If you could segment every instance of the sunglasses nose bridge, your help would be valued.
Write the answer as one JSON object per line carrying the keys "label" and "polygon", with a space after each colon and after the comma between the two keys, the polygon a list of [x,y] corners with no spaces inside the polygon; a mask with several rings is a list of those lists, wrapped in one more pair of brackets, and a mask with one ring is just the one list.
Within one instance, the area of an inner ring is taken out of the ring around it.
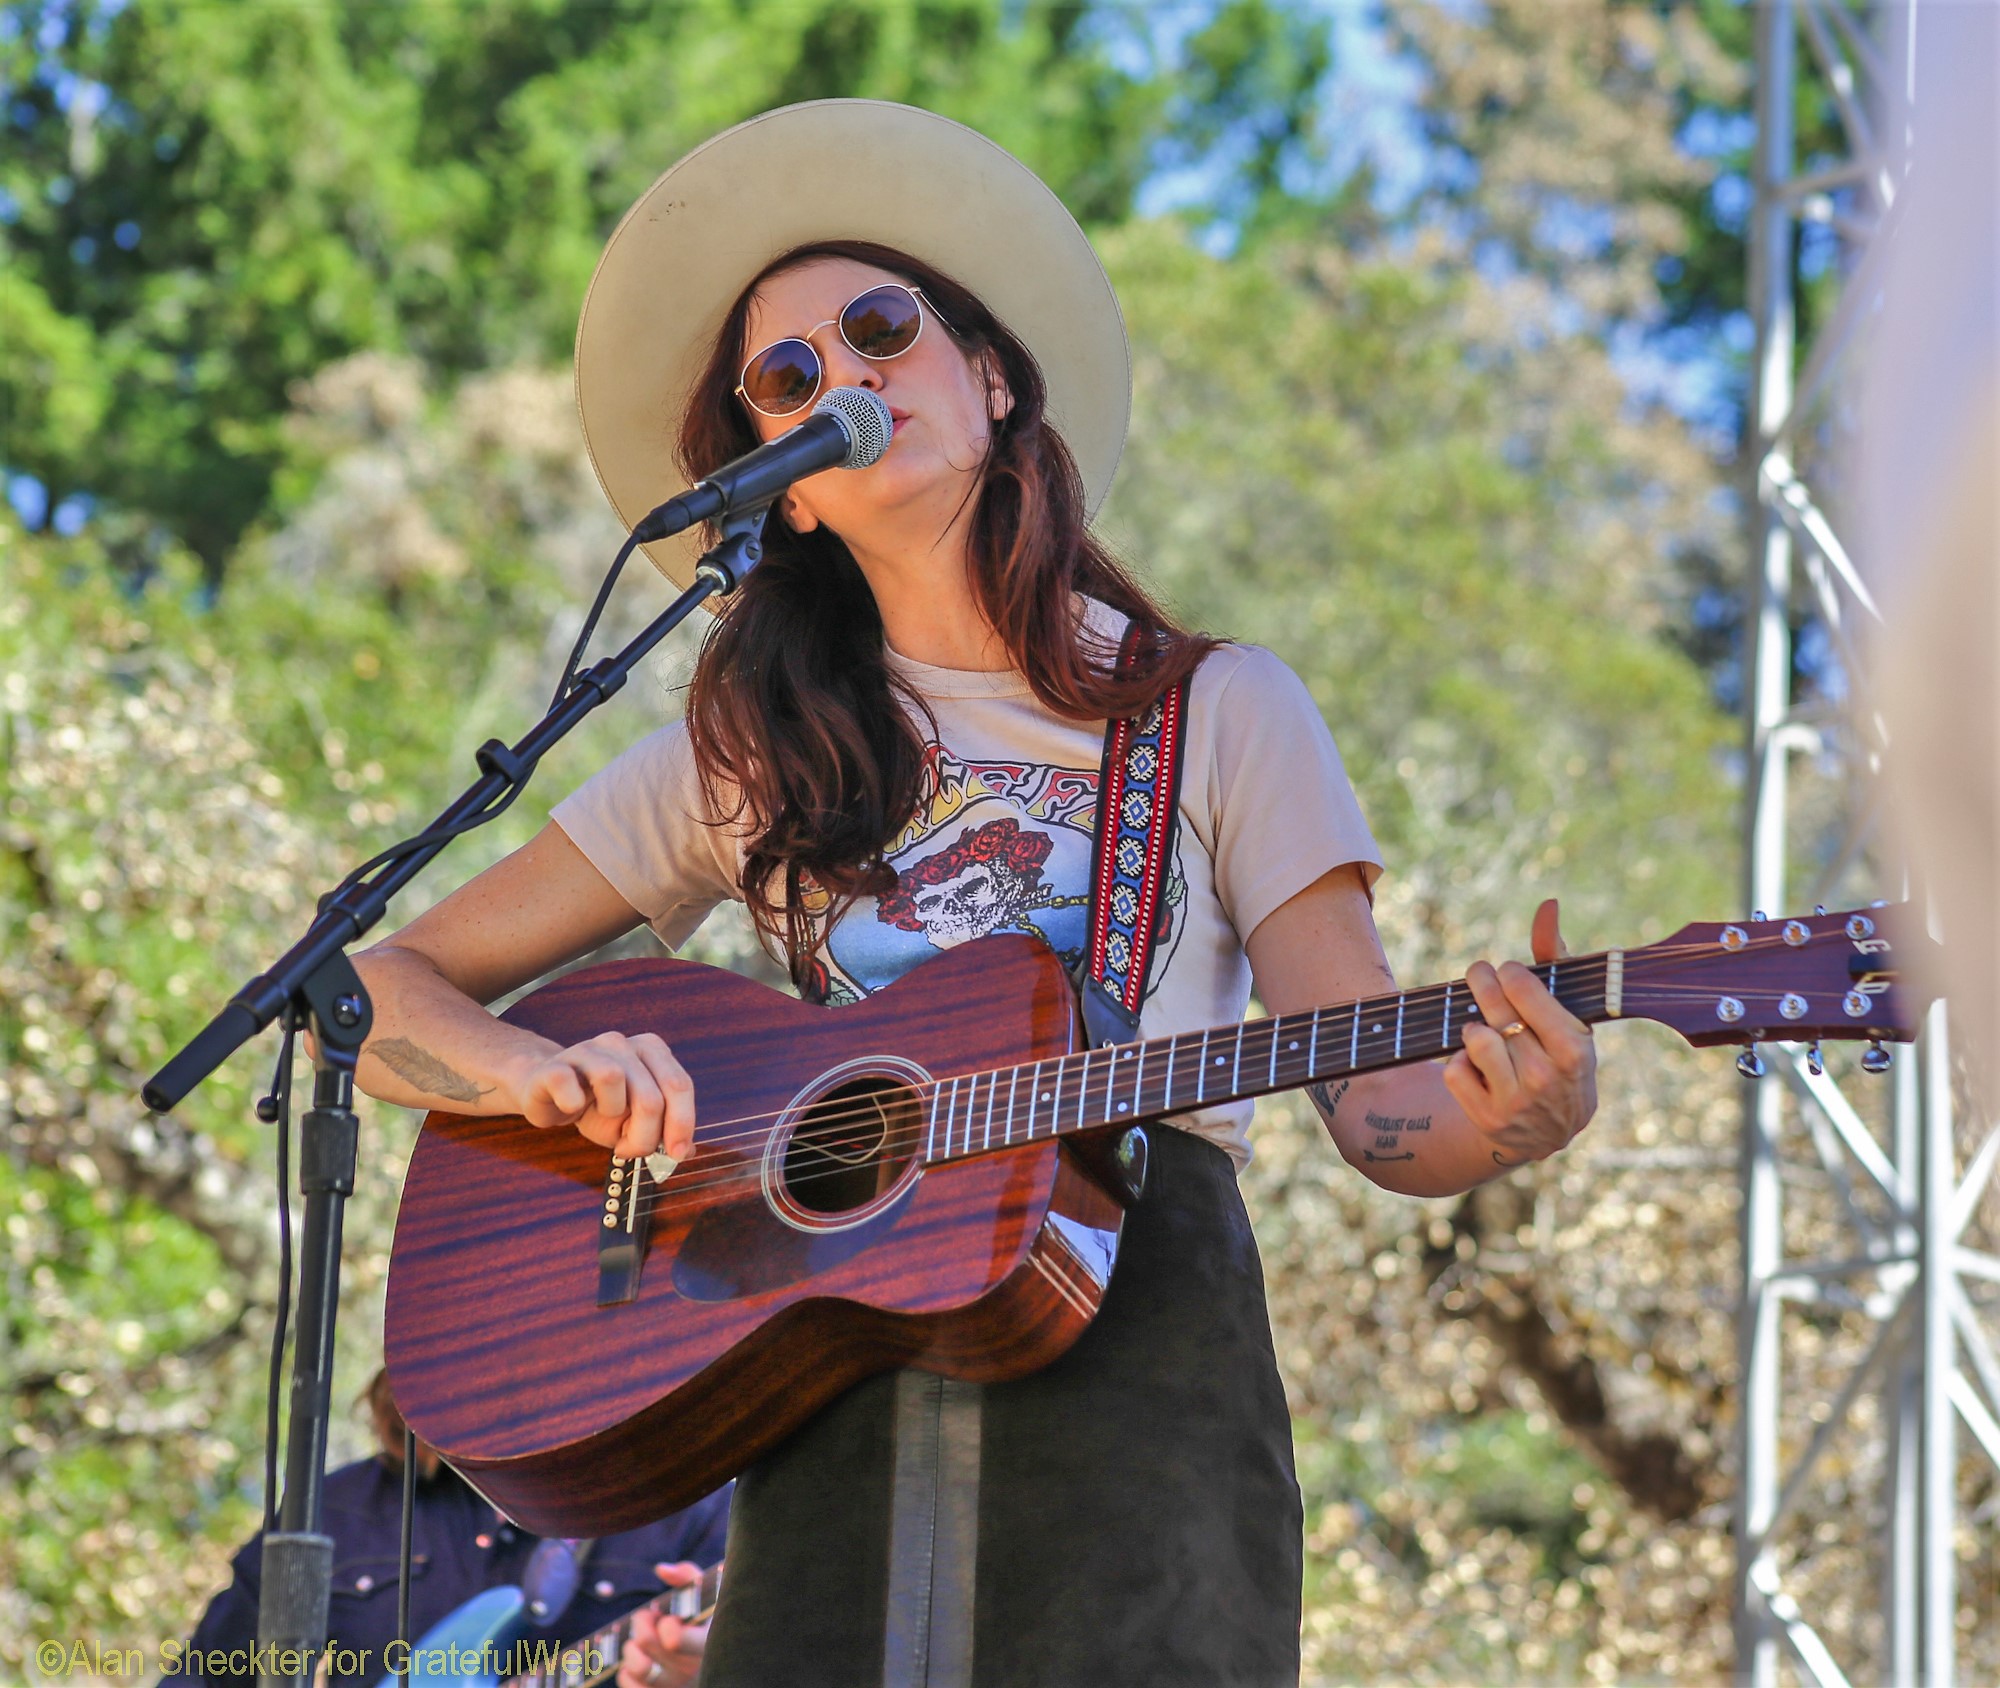
{"label": "sunglasses nose bridge", "polygon": [[837,318],[817,326],[810,341],[820,359],[822,371],[822,392],[841,386],[855,386],[875,391],[883,384],[883,373],[879,363],[858,353],[846,339]]}

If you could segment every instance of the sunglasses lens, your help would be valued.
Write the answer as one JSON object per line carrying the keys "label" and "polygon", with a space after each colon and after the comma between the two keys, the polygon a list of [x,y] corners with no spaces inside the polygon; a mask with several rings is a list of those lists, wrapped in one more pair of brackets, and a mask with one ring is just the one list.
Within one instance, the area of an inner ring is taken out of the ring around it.
{"label": "sunglasses lens", "polygon": [[786,338],[765,349],[751,359],[744,372],[742,384],[746,397],[755,408],[771,416],[790,415],[804,408],[813,397],[822,375],[818,355],[808,341]]}
{"label": "sunglasses lens", "polygon": [[922,325],[918,299],[906,288],[888,284],[862,294],[847,306],[840,319],[840,329],[847,343],[860,355],[874,359],[892,358],[907,350],[915,341]]}

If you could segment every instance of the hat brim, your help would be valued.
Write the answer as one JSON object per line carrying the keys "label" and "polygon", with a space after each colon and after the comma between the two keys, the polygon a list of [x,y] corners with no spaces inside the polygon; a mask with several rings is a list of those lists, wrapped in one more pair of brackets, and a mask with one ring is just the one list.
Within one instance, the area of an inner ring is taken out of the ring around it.
{"label": "hat brim", "polygon": [[[971,288],[1036,357],[1047,383],[1050,419],[1073,452],[1093,512],[1109,490],[1130,421],[1131,369],[1123,321],[1112,287],[1086,236],[1054,193],[1027,166],[974,130],[927,111],[883,101],[844,99],[804,103],[764,113],[716,136],[669,168],[622,218],[597,265],[580,317],[574,357],[577,401],[589,459],[625,528],[688,485],[673,457],[683,411],[729,309],[747,282],[774,257],[815,240],[868,240],[909,252]],[[700,548],[692,535],[644,546],[655,566],[679,585],[690,581]]]}

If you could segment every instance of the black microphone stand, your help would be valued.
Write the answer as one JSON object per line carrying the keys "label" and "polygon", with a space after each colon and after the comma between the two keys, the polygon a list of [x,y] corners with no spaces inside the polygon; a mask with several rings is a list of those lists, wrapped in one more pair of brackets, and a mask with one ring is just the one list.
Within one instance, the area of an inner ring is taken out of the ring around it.
{"label": "black microphone stand", "polygon": [[[305,1202],[296,1339],[283,1497],[276,1530],[265,1535],[258,1629],[258,1670],[265,1688],[307,1688],[327,1640],[333,1543],[321,1530],[344,1205],[355,1184],[358,1122],[353,1110],[355,1066],[372,1024],[372,1003],[345,950],[380,921],[392,896],[460,835],[498,816],[525,787],[541,757],[624,685],[632,671],[700,602],[735,589],[760,560],[768,501],[722,519],[720,541],[701,558],[694,583],[622,650],[581,672],[536,725],[511,747],[490,739],[475,754],[482,775],[424,830],[374,858],[323,899],[309,931],[265,972],[256,976],[141,1089],[148,1108],[167,1112],[249,1038],[282,1017],[289,1031],[309,1024],[316,1044],[313,1107],[302,1117],[300,1183]],[[258,1116],[286,1131],[282,1102],[266,1098]]]}

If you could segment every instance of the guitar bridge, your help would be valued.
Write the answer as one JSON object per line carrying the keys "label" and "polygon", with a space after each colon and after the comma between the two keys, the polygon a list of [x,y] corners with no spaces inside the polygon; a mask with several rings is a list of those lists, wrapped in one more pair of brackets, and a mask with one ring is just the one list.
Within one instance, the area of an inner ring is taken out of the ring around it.
{"label": "guitar bridge", "polygon": [[613,1156],[604,1189],[598,1247],[599,1278],[596,1305],[606,1307],[630,1302],[637,1298],[650,1229],[650,1204],[640,1199],[645,1161]]}

